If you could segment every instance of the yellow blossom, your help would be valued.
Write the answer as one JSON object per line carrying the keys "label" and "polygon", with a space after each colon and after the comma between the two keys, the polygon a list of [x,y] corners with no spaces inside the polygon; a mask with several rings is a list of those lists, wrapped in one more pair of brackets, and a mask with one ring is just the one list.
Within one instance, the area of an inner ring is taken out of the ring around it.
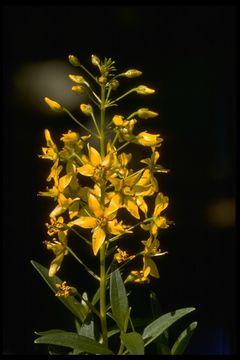
{"label": "yellow blossom", "polygon": [[89,228],[93,229],[92,240],[92,247],[95,256],[104,242],[106,237],[106,231],[114,235],[123,234],[127,232],[127,226],[122,224],[122,222],[118,222],[116,218],[117,211],[120,207],[120,198],[118,194],[112,197],[108,207],[103,206],[100,202],[97,197],[90,193],[88,195],[88,206],[93,216],[81,216],[67,225],[71,226],[76,225],[85,228]]}
{"label": "yellow blossom", "polygon": [[167,223],[166,218],[160,215],[161,213],[168,205],[169,200],[167,196],[165,196],[161,193],[158,193],[155,200],[155,207],[153,213],[152,220],[147,224],[141,224],[141,226],[144,230],[149,231],[155,238],[156,234],[157,236],[158,228],[166,228],[170,226]]}
{"label": "yellow blossom", "polygon": [[134,126],[137,122],[137,120],[135,119],[128,120],[124,120],[124,117],[120,115],[114,115],[113,119],[112,120],[113,123],[117,128],[119,132],[119,140],[122,141],[130,141],[136,137],[132,134],[134,127]]}
{"label": "yellow blossom", "polygon": [[80,167],[77,168],[77,172],[84,176],[94,177],[93,178],[96,183],[98,183],[109,177],[112,172],[114,172],[114,160],[116,156],[114,149],[109,147],[106,155],[102,160],[101,156],[97,150],[93,147],[88,144],[87,143],[88,151],[88,157],[86,156],[82,156],[82,162],[85,164]]}
{"label": "yellow blossom", "polygon": [[56,145],[53,141],[49,130],[45,128],[44,133],[47,145],[47,147],[42,147],[42,149],[43,155],[40,155],[41,158],[45,159],[49,159],[53,161],[56,161],[58,158],[58,149]]}
{"label": "yellow blossom", "polygon": [[144,247],[143,261],[144,265],[143,270],[144,270],[149,267],[150,267],[150,275],[156,278],[159,278],[159,274],[158,269],[155,263],[152,259],[152,257],[165,255],[168,252],[162,252],[159,248],[160,244],[159,240],[155,238],[153,239],[151,235],[148,240],[141,242],[144,244],[145,248]]}
{"label": "yellow blossom", "polygon": [[46,244],[48,250],[52,250],[55,256],[55,259],[51,262],[48,275],[50,276],[48,277],[53,277],[60,268],[61,265],[64,257],[68,254],[67,245],[67,230],[63,231],[59,231],[58,234],[58,240],[55,239],[55,238],[51,241],[47,241],[43,242]]}
{"label": "yellow blossom", "polygon": [[60,297],[64,297],[66,298],[72,295],[71,291],[72,289],[70,286],[66,285],[66,281],[65,281],[61,283],[56,283],[55,285],[58,290],[55,294],[55,296]]}
{"label": "yellow blossom", "polygon": [[159,134],[151,134],[146,131],[142,132],[141,132],[136,136],[136,140],[133,142],[137,142],[135,143],[145,146],[150,146],[152,147],[159,146],[159,145],[163,140],[160,136]]}
{"label": "yellow blossom", "polygon": [[117,253],[115,253],[114,258],[118,263],[124,262],[124,261],[133,259],[135,256],[136,255],[129,256],[126,251],[122,250],[119,248],[117,248]]}
{"label": "yellow blossom", "polygon": [[148,283],[150,281],[148,277],[150,273],[151,270],[150,267],[148,267],[144,270],[136,271],[131,271],[127,279],[127,281],[129,281],[137,283],[142,283],[146,282]]}
{"label": "yellow blossom", "polygon": [[128,78],[134,78],[142,75],[142,72],[138,70],[134,69],[130,69],[128,70],[124,73],[122,75],[127,77]]}

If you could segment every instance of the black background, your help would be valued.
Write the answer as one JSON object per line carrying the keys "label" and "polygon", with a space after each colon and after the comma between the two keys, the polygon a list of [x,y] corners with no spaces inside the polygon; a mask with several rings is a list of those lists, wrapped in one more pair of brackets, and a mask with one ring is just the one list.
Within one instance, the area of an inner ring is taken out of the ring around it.
{"label": "black background", "polygon": [[[227,198],[233,205],[235,196],[236,106],[235,78],[236,74],[236,7],[223,5],[207,6],[153,6],[112,6],[111,5],[73,6],[54,5],[50,6],[3,6],[3,97],[2,158],[3,180],[2,184],[3,224],[3,354],[41,354],[45,348],[33,344],[35,330],[46,330],[52,328],[71,330],[72,321],[30,264],[31,258],[47,266],[52,257],[44,248],[46,215],[52,205],[47,199],[37,198],[37,192],[44,189],[49,166],[37,157],[44,145],[43,129],[47,127],[59,134],[69,129],[76,129],[70,119],[50,113],[41,98],[31,98],[31,86],[36,82],[37,72],[27,79],[17,80],[23,67],[54,59],[66,61],[69,54],[76,54],[87,67],[91,54],[114,59],[118,69],[138,68],[144,72],[140,82],[157,89],[155,96],[137,100],[134,94],[123,106],[135,107],[140,104],[159,112],[159,117],[150,123],[151,130],[160,132],[165,141],[161,149],[161,162],[172,171],[160,177],[161,190],[170,197],[170,204],[166,213],[176,224],[161,234],[162,247],[171,254],[158,262],[161,278],[142,289],[137,287],[134,291],[143,300],[136,305],[144,312],[150,290],[156,291],[164,311],[194,305],[197,309],[193,317],[200,323],[187,350],[187,354],[234,354],[236,350],[236,237],[232,207],[223,210],[223,219],[231,218],[226,224],[221,222],[221,213],[215,222],[211,220],[209,213],[212,204]],[[67,272],[71,270],[70,260],[66,259]],[[49,96],[47,79],[44,96]],[[85,279],[81,278],[79,283],[84,284]]]}

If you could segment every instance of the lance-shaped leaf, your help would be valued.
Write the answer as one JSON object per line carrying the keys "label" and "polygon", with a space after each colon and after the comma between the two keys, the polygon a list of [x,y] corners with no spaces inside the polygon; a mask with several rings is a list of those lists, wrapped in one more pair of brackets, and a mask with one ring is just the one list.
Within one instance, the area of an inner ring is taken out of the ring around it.
{"label": "lance-shaped leaf", "polygon": [[186,308],[175,310],[161,316],[148,325],[144,330],[142,336],[145,341],[145,347],[153,341],[167,329],[174,323],[181,318],[191,312],[195,310],[195,308],[191,307],[190,308]]}
{"label": "lance-shaped leaf", "polygon": [[[66,308],[72,312],[74,316],[75,316],[83,322],[87,314],[87,310],[79,301],[78,302],[74,296],[70,296],[66,298],[64,297],[58,297],[59,300],[64,304]],[[58,283],[62,283],[61,279],[55,275],[53,277],[49,277],[48,274],[48,269],[37,262],[32,260],[31,263],[39,273],[54,293],[58,292],[57,291],[56,284]]]}
{"label": "lance-shaped leaf", "polygon": [[46,335],[38,338],[33,343],[40,344],[44,344],[57,345],[67,347],[75,350],[76,351],[84,352],[92,354],[107,355],[113,355],[112,351],[96,341],[90,338],[71,332],[61,332],[63,333],[58,332],[58,333]]}
{"label": "lance-shaped leaf", "polygon": [[171,352],[172,355],[179,355],[183,354],[189,342],[198,323],[196,322],[192,322],[179,336],[172,347]]}
{"label": "lance-shaped leaf", "polygon": [[144,343],[142,337],[139,333],[135,332],[132,332],[128,333],[121,333],[121,339],[123,343],[126,347],[130,354],[131,355],[144,355]]}
{"label": "lance-shaped leaf", "polygon": [[119,270],[117,269],[111,273],[110,282],[110,299],[113,316],[117,324],[122,331],[124,331],[125,320],[129,310],[128,309],[128,302],[126,290]]}

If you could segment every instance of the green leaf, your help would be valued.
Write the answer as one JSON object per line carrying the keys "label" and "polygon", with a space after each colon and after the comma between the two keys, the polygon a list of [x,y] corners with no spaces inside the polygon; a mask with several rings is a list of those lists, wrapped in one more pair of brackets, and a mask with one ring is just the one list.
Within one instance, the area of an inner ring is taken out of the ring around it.
{"label": "green leaf", "polygon": [[198,323],[196,322],[192,322],[179,336],[172,347],[171,352],[172,355],[179,355],[183,354],[189,342]]}
{"label": "green leaf", "polygon": [[[167,354],[171,354],[170,350],[168,346],[168,332],[166,329],[155,341],[156,346],[156,350],[158,354],[163,354],[163,355]],[[160,303],[159,302],[157,298],[157,296],[155,292],[151,291],[150,296],[151,309],[152,309],[153,320],[157,319],[159,317],[163,314]]]}
{"label": "green leaf", "polygon": [[34,341],[37,344],[46,344],[63,346],[71,348],[82,352],[86,352],[92,354],[109,355],[113,355],[112,351],[96,341],[90,338],[71,332],[67,332],[59,333],[46,335],[38,338]]}
{"label": "green leaf", "polygon": [[57,329],[50,329],[52,330],[42,331],[41,332],[37,331],[33,332],[37,335],[41,335],[40,336],[52,334],[55,333],[53,334],[65,332],[65,330]]}
{"label": "green leaf", "polygon": [[142,336],[145,341],[145,347],[153,341],[167,329],[174,323],[181,318],[191,312],[195,310],[196,309],[192,307],[190,308],[186,308],[175,310],[161,316],[148,325],[144,330]]}
{"label": "green leaf", "polygon": [[111,273],[110,282],[110,299],[112,310],[113,316],[116,322],[121,330],[124,330],[124,328],[126,317],[128,313],[128,302],[126,290],[119,270],[117,269]]}
{"label": "green leaf", "polygon": [[[79,319],[83,322],[86,316],[86,309],[79,301],[78,302],[74,296],[70,296],[66,298],[62,297],[58,297],[58,298],[65,306],[67,308]],[[52,277],[48,277],[48,269],[37,262],[32,260],[31,263],[39,273],[54,293],[56,293],[57,292],[56,283],[62,283],[62,280],[58,277],[56,275]]]}
{"label": "green leaf", "polygon": [[131,332],[129,333],[121,333],[121,339],[123,343],[124,344],[131,355],[144,355],[144,345],[142,337],[139,333],[135,332]]}

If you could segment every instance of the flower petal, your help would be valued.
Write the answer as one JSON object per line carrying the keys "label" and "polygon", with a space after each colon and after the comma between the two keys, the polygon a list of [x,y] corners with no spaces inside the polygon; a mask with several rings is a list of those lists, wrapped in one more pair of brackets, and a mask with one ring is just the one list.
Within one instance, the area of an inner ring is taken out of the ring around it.
{"label": "flower petal", "polygon": [[144,269],[150,267],[150,275],[156,278],[159,278],[160,277],[157,266],[156,265],[154,261],[149,257],[144,257]]}
{"label": "flower petal", "polygon": [[94,194],[89,193],[88,198],[88,204],[90,209],[97,218],[102,217],[104,213],[103,209],[99,201],[96,196],[92,195]]}
{"label": "flower petal", "polygon": [[88,146],[89,155],[89,159],[91,164],[96,167],[97,166],[101,163],[101,157],[98,151],[94,148],[90,146]]}
{"label": "flower petal", "polygon": [[86,176],[93,176],[93,175],[95,171],[95,167],[94,167],[90,164],[86,164],[82,166],[77,168],[77,173],[78,171],[81,175]]}
{"label": "flower petal", "polygon": [[74,220],[69,223],[68,222],[68,226],[78,225],[79,226],[85,228],[95,228],[97,225],[97,219],[95,217],[85,216],[80,216],[79,218]]}
{"label": "flower petal", "polygon": [[96,256],[105,239],[106,235],[104,231],[101,227],[98,227],[95,229],[94,230],[92,238],[92,246],[95,257]]}
{"label": "flower petal", "polygon": [[138,219],[140,218],[139,211],[138,212],[138,207],[134,201],[133,201],[131,197],[127,196],[125,197],[124,198],[124,204],[126,208],[130,213],[133,216]]}

